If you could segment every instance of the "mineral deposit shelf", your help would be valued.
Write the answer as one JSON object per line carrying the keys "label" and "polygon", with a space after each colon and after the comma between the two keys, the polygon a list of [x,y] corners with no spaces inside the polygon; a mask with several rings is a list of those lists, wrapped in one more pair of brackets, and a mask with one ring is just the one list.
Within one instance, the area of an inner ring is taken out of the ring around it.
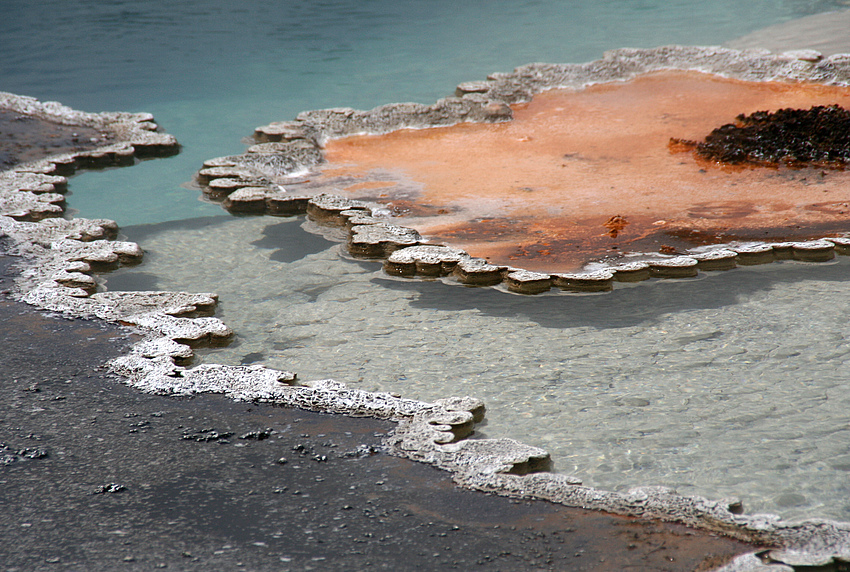
{"label": "mineral deposit shelf", "polygon": [[700,244],[748,240],[800,240],[848,230],[847,215],[850,210],[850,173],[843,170],[733,167],[709,163],[670,145],[671,138],[701,140],[716,127],[733,121],[737,115],[761,111],[835,104],[850,108],[849,88],[789,82],[747,82],[694,72],[657,72],[626,82],[607,83],[578,90],[555,90],[535,95],[531,102],[514,106],[514,121],[495,124],[460,124],[449,127],[399,130],[388,134],[348,137],[327,143],[327,164],[322,175],[328,181],[341,181],[349,196],[382,202],[397,216],[400,224],[415,228],[434,242],[442,242],[496,262],[541,271],[572,271],[591,261],[629,251],[683,250]]}

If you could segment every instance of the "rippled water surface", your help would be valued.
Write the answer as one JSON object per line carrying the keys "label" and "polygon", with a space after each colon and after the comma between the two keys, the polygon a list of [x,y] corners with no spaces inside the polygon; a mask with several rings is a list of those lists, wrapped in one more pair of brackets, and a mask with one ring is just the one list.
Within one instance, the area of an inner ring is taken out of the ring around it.
{"label": "rippled water surface", "polygon": [[231,347],[205,352],[204,361],[262,363],[299,372],[301,379],[334,377],[359,388],[395,391],[419,399],[468,394],[484,399],[490,411],[483,435],[513,437],[551,450],[558,470],[581,476],[587,483],[611,490],[638,484],[661,484],[712,497],[740,495],[748,511],[768,510],[787,516],[822,516],[850,520],[847,485],[850,462],[847,413],[848,259],[817,265],[786,263],[705,275],[698,280],[645,282],[604,295],[520,297],[495,290],[388,279],[375,264],[344,260],[336,244],[303,230],[299,219],[235,218],[198,199],[198,191],[182,187],[205,159],[243,151],[240,139],[261,124],[294,117],[300,110],[336,106],[366,108],[392,101],[431,101],[451,93],[455,84],[532,61],[582,62],[600,57],[604,50],[625,46],[648,47],[667,43],[718,44],[761,27],[841,6],[843,2],[789,1],[652,2],[647,0],[486,2],[406,1],[171,2],[8,0],[2,9],[16,16],[0,19],[0,89],[89,110],[149,111],[184,144],[180,155],[127,168],[72,178],[69,205],[83,216],[115,218],[149,252],[144,265],[111,276],[107,287],[217,291],[222,299],[220,315],[240,334]]}

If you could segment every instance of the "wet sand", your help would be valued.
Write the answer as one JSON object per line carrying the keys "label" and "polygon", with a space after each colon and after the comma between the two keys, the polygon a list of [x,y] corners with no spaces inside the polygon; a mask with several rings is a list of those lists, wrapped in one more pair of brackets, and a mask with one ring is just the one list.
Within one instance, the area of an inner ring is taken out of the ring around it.
{"label": "wet sand", "polygon": [[349,137],[328,143],[324,178],[343,180],[351,196],[382,202],[399,218],[399,224],[415,228],[430,240],[462,249],[497,263],[544,271],[574,271],[586,263],[630,251],[671,253],[699,245],[744,240],[801,240],[850,230],[850,172],[843,170],[731,167],[706,162],[670,144],[670,139],[701,140],[714,128],[732,122],[739,113],[834,104],[850,107],[850,89],[802,83],[745,82],[692,72],[659,72],[626,82],[597,85],[581,90],[555,90],[536,95],[530,103],[514,106],[514,121],[497,124],[467,124],[420,130],[400,130],[386,135]]}

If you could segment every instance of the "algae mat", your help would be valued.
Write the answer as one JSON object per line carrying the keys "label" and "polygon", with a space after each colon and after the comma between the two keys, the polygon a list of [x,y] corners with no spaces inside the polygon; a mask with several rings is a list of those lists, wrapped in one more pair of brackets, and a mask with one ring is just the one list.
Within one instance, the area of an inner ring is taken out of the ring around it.
{"label": "algae mat", "polygon": [[850,108],[850,88],[803,83],[742,81],[694,72],[655,72],[630,81],[595,85],[579,90],[554,90],[535,95],[532,102],[514,105],[514,121],[495,124],[469,124],[349,137],[329,142],[321,180],[337,181],[352,197],[381,202],[406,226],[415,228],[428,238],[488,258],[493,262],[542,271],[573,271],[590,261],[634,251],[674,252],[699,245],[745,240],[799,240],[847,231],[850,211],[850,172],[817,168],[732,168],[703,161],[670,145],[671,138],[700,140],[717,126],[732,122],[739,113],[834,104]]}

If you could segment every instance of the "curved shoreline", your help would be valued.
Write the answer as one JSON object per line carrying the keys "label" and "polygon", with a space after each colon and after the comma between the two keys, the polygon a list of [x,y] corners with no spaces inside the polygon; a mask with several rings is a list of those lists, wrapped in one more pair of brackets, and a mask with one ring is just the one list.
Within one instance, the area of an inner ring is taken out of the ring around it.
{"label": "curved shoreline", "polygon": [[[132,325],[146,332],[146,340],[133,348],[132,354],[112,361],[112,369],[126,378],[128,384],[151,393],[183,395],[204,392],[222,393],[234,399],[268,401],[311,409],[390,418],[400,423],[387,445],[397,454],[426,462],[452,472],[456,482],[464,486],[514,497],[541,498],[567,505],[679,522],[748,541],[776,545],[786,550],[774,551],[767,557],[790,564],[838,562],[850,557],[850,524],[819,520],[786,523],[774,515],[741,515],[735,500],[710,501],[699,497],[683,497],[670,489],[654,487],[635,488],[625,493],[609,493],[582,486],[568,476],[539,472],[546,467],[547,452],[509,440],[463,440],[483,414],[483,403],[471,398],[451,398],[428,404],[388,395],[349,390],[337,382],[327,380],[294,387],[295,375],[261,367],[199,366],[190,370],[176,364],[191,359],[191,344],[224,342],[232,334],[222,322],[207,316],[216,301],[212,294],[160,293],[92,293],[92,267],[133,261],[139,246],[108,240],[117,228],[108,221],[48,219],[39,223],[0,219],[0,229],[13,243],[12,250],[29,258],[30,266],[16,286],[22,300],[52,310]],[[45,185],[59,162],[45,161],[24,165],[2,174],[11,190],[19,177],[36,175]],[[769,57],[761,52],[753,55],[757,62],[770,63],[792,75],[825,68],[795,57]],[[825,59],[845,84],[850,76],[850,57]],[[505,108],[484,103],[477,95],[469,99],[485,117],[497,117]],[[251,168],[285,165],[291,154],[261,158]],[[341,213],[352,210],[348,203],[315,212]],[[298,143],[295,165],[311,151]],[[702,54],[698,49],[681,47],[679,57]],[[605,57],[619,69],[634,70],[616,58]],[[26,185],[19,185],[9,192],[34,194]],[[547,85],[545,81],[529,72],[532,85]],[[374,223],[360,226],[375,226],[395,237],[394,231]],[[635,57],[636,51],[626,50],[624,58]],[[413,107],[413,116],[420,117],[421,107]],[[675,48],[661,48],[668,58]],[[364,216],[361,208],[347,217]],[[347,111],[330,115],[357,116]]]}

